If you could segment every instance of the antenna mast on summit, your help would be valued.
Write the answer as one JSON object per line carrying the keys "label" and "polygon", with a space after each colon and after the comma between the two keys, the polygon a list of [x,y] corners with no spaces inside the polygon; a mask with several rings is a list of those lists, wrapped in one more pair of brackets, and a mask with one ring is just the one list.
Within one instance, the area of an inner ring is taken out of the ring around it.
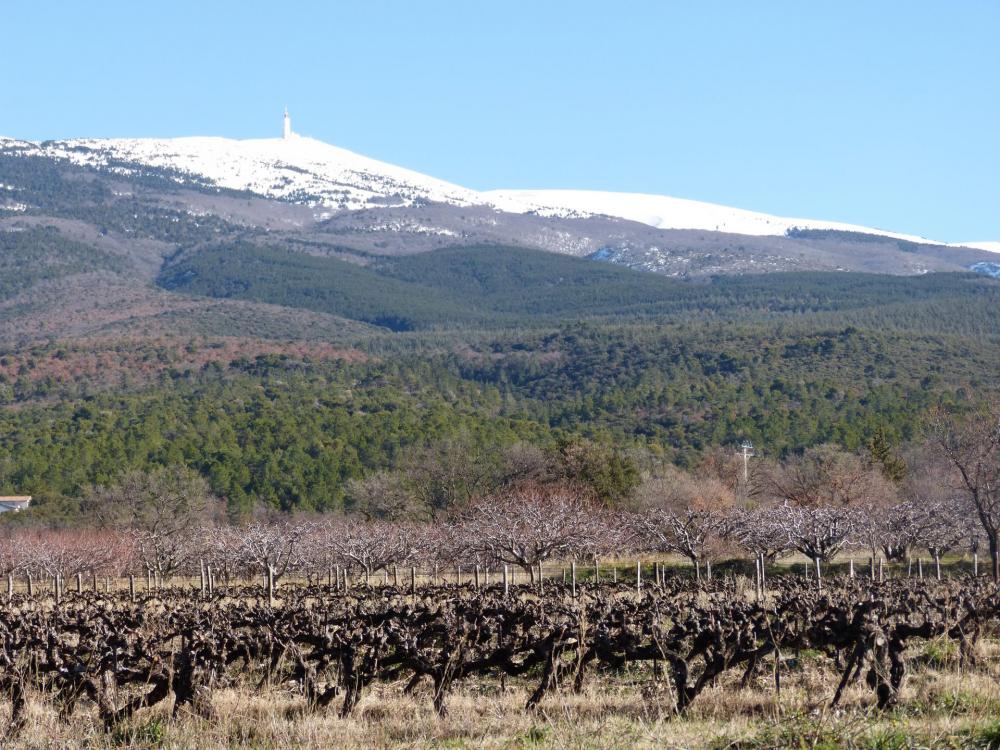
{"label": "antenna mast on summit", "polygon": [[283,138],[287,140],[291,137],[292,133],[291,128],[291,122],[287,107],[286,106],[284,111],[283,130]]}

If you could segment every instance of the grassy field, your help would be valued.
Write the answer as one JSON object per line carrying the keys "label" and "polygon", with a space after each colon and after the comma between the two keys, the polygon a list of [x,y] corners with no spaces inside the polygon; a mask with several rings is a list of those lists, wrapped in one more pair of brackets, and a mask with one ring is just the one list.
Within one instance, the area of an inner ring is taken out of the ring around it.
{"label": "grassy field", "polygon": [[28,728],[18,740],[2,745],[17,750],[32,748],[256,748],[279,750],[293,748],[709,748],[1000,748],[1000,644],[994,641],[980,643],[981,664],[973,671],[960,672],[953,646],[940,640],[924,643],[913,656],[916,664],[905,686],[902,708],[881,714],[871,709],[871,692],[861,683],[849,689],[836,712],[826,708],[838,679],[829,658],[809,651],[785,658],[780,696],[775,694],[770,673],[764,672],[752,685],[740,687],[737,675],[728,675],[706,691],[683,718],[672,715],[669,683],[627,670],[591,676],[580,695],[564,689],[547,698],[536,713],[523,711],[529,684],[511,680],[502,690],[496,683],[466,683],[451,695],[448,715],[441,719],[433,710],[426,684],[409,696],[401,696],[401,684],[373,688],[350,719],[338,718],[334,709],[315,714],[307,713],[294,685],[270,685],[257,690],[219,691],[213,697],[211,718],[185,713],[171,720],[168,707],[151,710],[109,734],[91,716],[81,713],[70,724],[59,722],[56,708],[38,699],[32,701]]}

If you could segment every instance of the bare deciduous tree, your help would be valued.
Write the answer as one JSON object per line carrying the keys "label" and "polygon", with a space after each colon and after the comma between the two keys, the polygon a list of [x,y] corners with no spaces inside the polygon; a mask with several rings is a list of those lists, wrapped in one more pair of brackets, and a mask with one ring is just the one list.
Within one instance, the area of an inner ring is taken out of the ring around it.
{"label": "bare deciduous tree", "polygon": [[339,520],[325,524],[320,528],[318,537],[322,546],[331,553],[332,559],[349,568],[358,566],[368,575],[392,566],[405,564],[413,557],[416,532],[413,525],[383,522],[365,522],[353,520]]}
{"label": "bare deciduous tree", "polygon": [[238,555],[245,564],[258,569],[266,575],[270,588],[282,577],[300,563],[300,555],[303,550],[301,542],[311,529],[311,524],[306,522],[286,521],[253,521],[240,528],[237,536],[238,544]]}
{"label": "bare deciduous tree", "polygon": [[758,555],[763,555],[765,560],[773,562],[776,558],[790,550],[792,545],[789,529],[787,508],[783,505],[768,504],[749,509],[736,507],[730,517],[729,524],[729,537],[744,549]]}
{"label": "bare deciduous tree", "polygon": [[865,459],[832,446],[826,445],[809,449],[801,456],[795,456],[772,468],[765,480],[769,493],[792,506],[807,507],[820,506],[857,508],[865,504],[881,504],[888,493],[891,499],[892,489],[878,469]]}
{"label": "bare deciduous tree", "polygon": [[353,479],[348,482],[345,489],[347,508],[369,520],[375,519],[396,520],[418,517],[422,514],[422,509],[405,485],[404,477],[400,474],[381,470],[362,479]]}
{"label": "bare deciduous tree", "polygon": [[169,578],[199,553],[197,529],[220,511],[221,505],[211,493],[207,481],[194,471],[181,467],[165,467],[148,473],[135,470],[124,473],[115,486],[94,488],[84,500],[101,526],[129,534],[134,544],[136,553],[144,566],[161,578]]}
{"label": "bare deciduous tree", "polygon": [[995,581],[1000,581],[1000,403],[994,402],[980,407],[963,418],[958,418],[940,410],[935,413],[930,424],[931,440],[954,469],[957,479],[956,484],[965,500],[967,509],[976,515],[986,536],[992,564],[992,573]]}
{"label": "bare deciduous tree", "polygon": [[802,506],[786,504],[786,522],[790,543],[792,547],[814,561],[827,562],[837,555],[849,542],[856,523],[855,512],[847,508],[828,506]]}
{"label": "bare deciduous tree", "polygon": [[852,534],[861,537],[875,558],[884,533],[880,514],[896,501],[896,490],[879,469],[869,460],[828,445],[809,449],[801,456],[795,456],[772,468],[766,481],[773,497],[786,506],[789,538],[793,547],[813,560],[828,562],[851,541]]}
{"label": "bare deciduous tree", "polygon": [[722,548],[726,535],[728,522],[735,504],[735,496],[732,490],[716,478],[696,478],[682,471],[669,467],[648,478],[638,490],[640,512],[636,513],[636,522],[648,549],[681,554],[697,566],[707,557]]}
{"label": "bare deciduous tree", "polygon": [[454,439],[442,441],[433,445],[412,450],[402,461],[401,471],[405,485],[422,513],[431,518],[439,518],[458,508],[464,507],[475,498],[492,491],[497,473],[497,457],[476,446],[467,438],[461,436]]}
{"label": "bare deciduous tree", "polygon": [[466,550],[474,555],[489,556],[503,563],[518,565],[534,577],[538,563],[557,557],[566,557],[576,554],[594,554],[600,544],[599,538],[612,528],[603,519],[603,511],[576,489],[563,485],[522,485],[480,499],[474,502],[460,520],[458,528]]}

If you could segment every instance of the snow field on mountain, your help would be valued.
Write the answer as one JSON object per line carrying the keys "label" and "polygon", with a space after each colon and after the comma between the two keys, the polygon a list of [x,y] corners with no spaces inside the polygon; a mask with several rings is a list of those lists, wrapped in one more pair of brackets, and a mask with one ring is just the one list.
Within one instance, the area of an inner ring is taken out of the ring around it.
{"label": "snow field on mountain", "polygon": [[[426,201],[462,206],[485,205],[502,212],[571,218],[604,216],[637,222],[661,229],[689,229],[759,236],[782,236],[792,229],[815,229],[874,234],[918,243],[943,244],[927,238],[840,222],[783,217],[704,202],[659,195],[579,190],[534,190],[508,189],[479,192],[306,137],[294,134],[288,138],[238,140],[214,137],[119,139],[83,139],[35,143],[0,138],[0,149],[42,154],[90,166],[129,170],[128,163],[170,170],[200,182],[292,202],[311,204],[334,210],[354,210],[392,206],[409,206]],[[951,245],[1000,252],[1000,242],[976,242]]]}

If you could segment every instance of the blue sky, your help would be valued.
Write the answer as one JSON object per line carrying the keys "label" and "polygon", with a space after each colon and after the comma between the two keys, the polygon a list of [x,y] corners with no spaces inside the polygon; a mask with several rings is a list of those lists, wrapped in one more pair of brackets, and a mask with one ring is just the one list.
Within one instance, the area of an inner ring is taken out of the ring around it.
{"label": "blue sky", "polygon": [[1000,7],[998,0],[847,0],[638,2],[516,1],[202,2],[37,2],[4,4],[0,134],[33,140],[77,136],[215,135],[257,137],[279,134],[281,107],[289,105],[296,131],[471,187],[580,188],[660,193],[792,216],[846,221],[948,240],[1000,240]]}

